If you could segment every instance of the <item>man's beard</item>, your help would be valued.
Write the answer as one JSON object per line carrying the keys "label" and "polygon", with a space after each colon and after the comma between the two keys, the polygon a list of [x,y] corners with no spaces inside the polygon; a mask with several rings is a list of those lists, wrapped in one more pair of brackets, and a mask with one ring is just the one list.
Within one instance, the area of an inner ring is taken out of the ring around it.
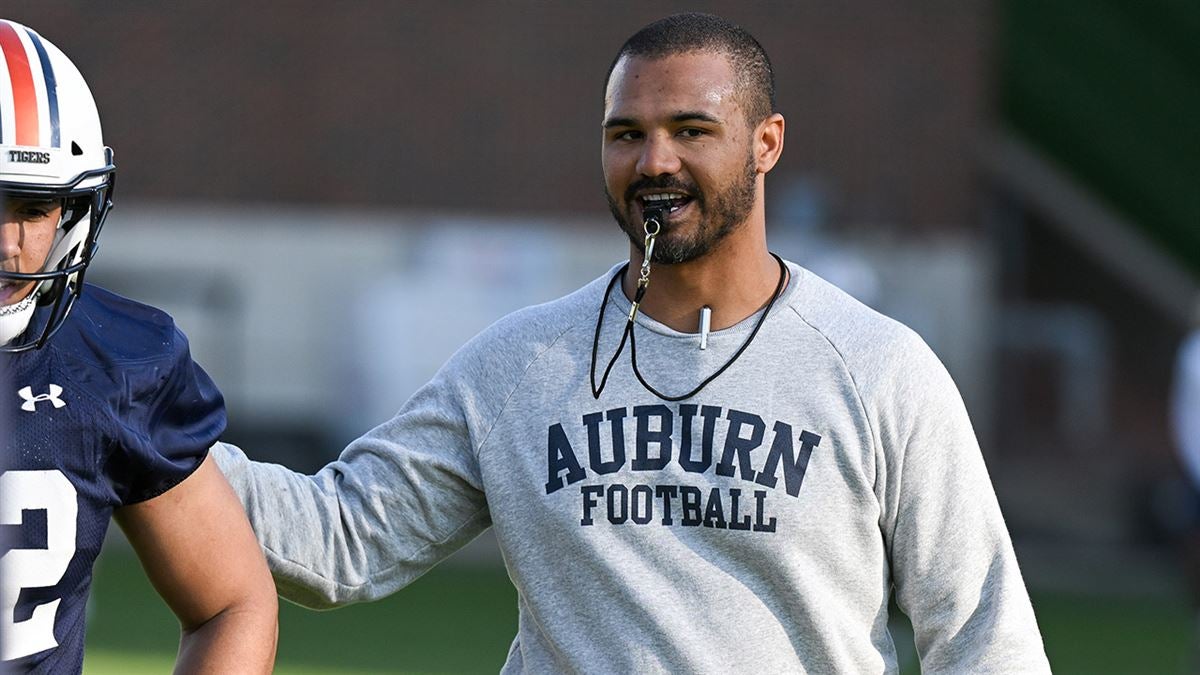
{"label": "man's beard", "polygon": [[[741,175],[726,187],[710,197],[701,193],[698,187],[668,176],[642,179],[630,185],[626,191],[625,206],[632,203],[638,190],[653,189],[664,191],[677,190],[691,195],[700,215],[694,235],[686,238],[674,231],[668,220],[655,242],[651,262],[662,264],[678,264],[688,262],[704,256],[745,221],[754,205],[756,194],[757,171],[754,158],[750,155]],[[635,247],[644,254],[645,234],[643,223],[632,223],[606,187],[605,194],[613,217]]]}

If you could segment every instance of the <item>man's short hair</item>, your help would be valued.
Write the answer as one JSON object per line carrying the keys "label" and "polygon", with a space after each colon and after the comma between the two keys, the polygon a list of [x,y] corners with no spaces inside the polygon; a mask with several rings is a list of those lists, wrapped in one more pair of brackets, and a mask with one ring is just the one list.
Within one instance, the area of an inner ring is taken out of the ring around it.
{"label": "man's short hair", "polygon": [[609,67],[605,82],[606,90],[613,71],[623,57],[640,57],[653,59],[695,52],[719,53],[727,57],[737,77],[736,88],[748,120],[753,126],[776,111],[774,72],[770,60],[762,46],[745,29],[715,15],[700,13],[680,13],[663,18],[645,26],[626,41]]}

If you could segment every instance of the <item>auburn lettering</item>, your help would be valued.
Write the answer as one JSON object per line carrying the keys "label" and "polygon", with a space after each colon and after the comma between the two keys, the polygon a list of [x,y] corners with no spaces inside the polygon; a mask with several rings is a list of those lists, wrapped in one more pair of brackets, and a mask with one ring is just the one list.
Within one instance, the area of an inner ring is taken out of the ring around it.
{"label": "auburn lettering", "polygon": [[[587,446],[585,456],[571,444],[569,433],[562,423],[551,424],[547,432],[547,459],[548,479],[545,485],[547,495],[588,478],[589,471],[598,477],[627,469],[637,472],[661,471],[674,462],[686,472],[701,474],[713,470],[717,476],[732,477],[776,490],[782,477],[784,490],[792,497],[798,496],[811,455],[823,437],[807,430],[796,431],[793,425],[777,420],[769,427],[759,415],[730,408],[681,404],[676,412],[661,404],[619,408],[585,414],[581,420]],[[626,439],[628,426],[633,426],[633,446],[628,449]],[[578,436],[579,426],[571,430]],[[754,452],[765,446],[766,451]]]}

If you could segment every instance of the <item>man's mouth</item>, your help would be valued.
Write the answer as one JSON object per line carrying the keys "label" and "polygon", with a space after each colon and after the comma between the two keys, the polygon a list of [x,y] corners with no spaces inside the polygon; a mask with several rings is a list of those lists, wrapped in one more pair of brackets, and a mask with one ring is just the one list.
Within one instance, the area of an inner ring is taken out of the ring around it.
{"label": "man's mouth", "polygon": [[29,282],[20,282],[9,280],[0,281],[0,305],[9,304],[14,301],[13,298],[21,292]]}
{"label": "man's mouth", "polygon": [[662,208],[666,214],[673,214],[681,209],[685,207],[693,201],[693,197],[680,192],[667,191],[647,194],[640,196],[638,200],[643,212],[648,208],[655,207]]}

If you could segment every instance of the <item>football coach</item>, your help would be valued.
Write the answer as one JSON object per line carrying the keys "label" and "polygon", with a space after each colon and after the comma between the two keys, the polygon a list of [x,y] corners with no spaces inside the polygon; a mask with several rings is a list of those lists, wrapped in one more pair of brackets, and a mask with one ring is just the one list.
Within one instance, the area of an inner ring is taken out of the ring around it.
{"label": "football coach", "polygon": [[871,310],[812,273],[771,253],[766,243],[765,179],[783,152],[786,121],[775,109],[773,72],[766,52],[747,31],[711,14],[680,14],[654,22],[628,38],[610,67],[605,87],[601,155],[609,208],[630,242],[630,257],[567,297],[508,315],[470,341],[390,420],[356,440],[312,477],[248,460],[238,448],[220,445],[214,451],[250,516],[282,595],[307,606],[330,607],[380,598],[405,586],[487,528],[493,527],[518,596],[519,628],[502,672],[753,672],[896,673],[899,665],[888,627],[890,595],[912,620],[923,673],[1046,673],[1049,669],[1036,621],[989,477],[960,395],[940,361],[912,330]]}

